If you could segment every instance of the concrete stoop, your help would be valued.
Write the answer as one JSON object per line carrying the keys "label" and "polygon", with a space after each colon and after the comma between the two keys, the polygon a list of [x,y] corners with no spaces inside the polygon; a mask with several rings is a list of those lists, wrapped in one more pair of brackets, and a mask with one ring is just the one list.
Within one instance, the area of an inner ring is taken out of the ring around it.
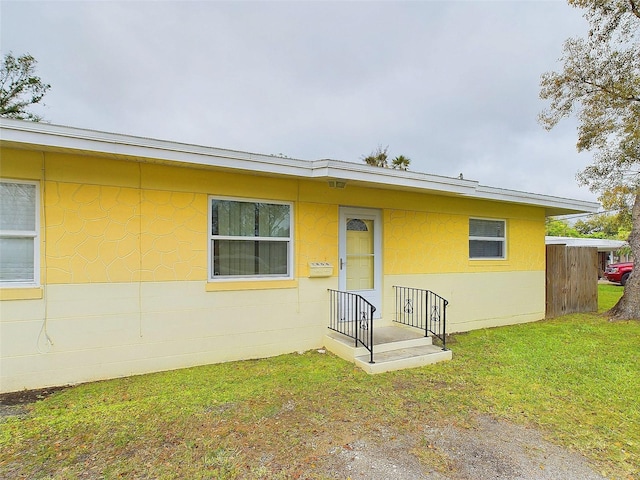
{"label": "concrete stoop", "polygon": [[343,359],[354,363],[368,373],[373,374],[422,366],[452,359],[452,354],[450,350],[444,351],[439,347],[432,344],[431,337],[425,337],[419,330],[401,326],[386,326],[374,328],[374,364],[370,363],[370,353],[363,347],[355,347],[354,340],[331,330],[325,337],[325,348]]}

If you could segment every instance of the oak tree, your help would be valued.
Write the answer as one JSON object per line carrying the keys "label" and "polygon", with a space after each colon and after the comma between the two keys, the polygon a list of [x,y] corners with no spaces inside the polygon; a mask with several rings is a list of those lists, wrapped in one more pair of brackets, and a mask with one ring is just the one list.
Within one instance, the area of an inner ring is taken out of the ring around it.
{"label": "oak tree", "polygon": [[0,116],[10,118],[40,121],[41,117],[28,111],[29,107],[40,102],[50,87],[50,85],[43,82],[35,73],[35,69],[37,62],[34,57],[28,54],[14,57],[12,53],[7,53],[0,67]]}
{"label": "oak tree", "polygon": [[577,238],[581,236],[581,233],[571,226],[570,226],[566,220],[553,218],[554,217],[547,217],[545,221],[545,235],[549,236],[562,237],[572,237]]}
{"label": "oak tree", "polygon": [[[618,187],[628,188],[634,198],[632,210],[632,229],[628,240],[634,257],[640,261],[640,0],[567,0],[571,6],[582,9],[590,27],[586,38],[569,38],[564,45],[561,71],[542,74],[540,97],[549,102],[547,109],[540,114],[540,121],[545,128],[551,129],[563,118],[575,114],[579,120],[577,150],[593,151],[593,162],[578,174],[578,180],[595,192],[604,193]],[[622,299],[608,312],[612,319],[640,319],[640,273],[635,269],[626,285]]]}

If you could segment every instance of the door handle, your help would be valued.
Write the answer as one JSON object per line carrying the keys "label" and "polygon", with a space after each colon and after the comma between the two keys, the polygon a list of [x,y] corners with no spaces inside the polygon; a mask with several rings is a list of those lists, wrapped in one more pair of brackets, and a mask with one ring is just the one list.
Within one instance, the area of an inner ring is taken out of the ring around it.
{"label": "door handle", "polygon": [[343,259],[341,257],[339,261],[339,266],[340,270],[342,270],[344,265]]}

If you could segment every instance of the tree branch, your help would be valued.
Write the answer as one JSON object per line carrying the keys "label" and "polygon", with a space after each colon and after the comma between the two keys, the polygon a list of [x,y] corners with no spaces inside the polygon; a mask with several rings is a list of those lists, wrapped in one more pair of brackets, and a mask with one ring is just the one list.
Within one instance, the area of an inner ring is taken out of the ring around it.
{"label": "tree branch", "polygon": [[640,97],[636,96],[624,96],[617,93],[611,89],[601,85],[595,82],[590,81],[586,79],[582,78],[581,81],[586,84],[594,87],[611,95],[612,96],[623,100],[635,102],[640,102]]}
{"label": "tree branch", "polygon": [[636,0],[629,0],[629,2],[632,14],[634,14],[636,17],[640,18],[640,10],[637,3],[636,4]]}

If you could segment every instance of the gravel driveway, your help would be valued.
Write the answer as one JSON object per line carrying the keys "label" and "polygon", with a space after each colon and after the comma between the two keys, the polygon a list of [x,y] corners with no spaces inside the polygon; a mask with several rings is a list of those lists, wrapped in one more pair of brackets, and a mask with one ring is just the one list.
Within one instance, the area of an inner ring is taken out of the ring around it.
{"label": "gravel driveway", "polygon": [[434,469],[425,468],[412,451],[417,438],[381,438],[370,442],[363,440],[335,449],[332,453],[333,457],[324,466],[324,473],[333,478],[357,480],[420,480],[483,480],[487,479],[532,480],[601,480],[606,478],[595,472],[585,457],[557,446],[543,439],[541,433],[536,430],[495,420],[485,416],[479,416],[474,419],[474,428],[458,428],[450,426],[442,428],[426,427],[423,438],[419,440],[434,454],[430,457],[438,467]]}

